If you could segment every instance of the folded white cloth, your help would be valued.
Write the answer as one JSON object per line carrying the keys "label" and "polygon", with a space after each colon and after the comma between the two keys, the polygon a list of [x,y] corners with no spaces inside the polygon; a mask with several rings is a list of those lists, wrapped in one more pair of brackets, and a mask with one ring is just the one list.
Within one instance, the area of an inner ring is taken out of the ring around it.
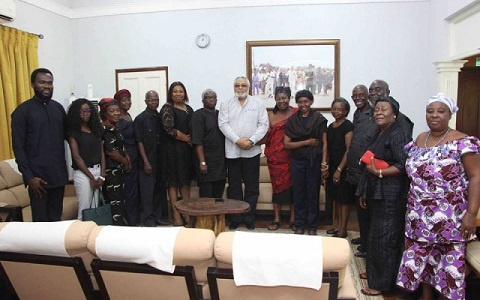
{"label": "folded white cloth", "polygon": [[101,230],[96,239],[95,246],[97,255],[100,259],[112,261],[129,262],[140,264],[147,264],[155,268],[166,272],[173,273],[175,269],[173,262],[173,254],[174,246],[180,227],[164,228],[129,227],[111,226],[107,226]]}
{"label": "folded white cloth", "polygon": [[65,234],[72,223],[77,220],[73,220],[71,221],[47,222],[13,222],[6,225],[0,232],[0,251],[32,254],[69,257],[65,247]]}
{"label": "folded white cloth", "polygon": [[232,261],[235,285],[240,286],[245,285],[268,286],[289,286],[310,288],[319,290],[322,284],[323,264],[323,256],[322,239],[318,236],[305,236],[289,234],[265,233],[250,233],[237,231],[234,235],[232,249]]}

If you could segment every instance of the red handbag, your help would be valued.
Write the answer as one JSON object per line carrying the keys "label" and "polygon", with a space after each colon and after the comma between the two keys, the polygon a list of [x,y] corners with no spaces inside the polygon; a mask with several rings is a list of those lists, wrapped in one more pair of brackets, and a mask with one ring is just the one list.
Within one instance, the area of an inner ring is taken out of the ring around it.
{"label": "red handbag", "polygon": [[385,161],[374,157],[374,153],[372,151],[368,150],[367,150],[361,158],[360,160],[366,164],[366,165],[370,165],[371,163],[372,158],[375,158],[374,159],[375,167],[378,169],[385,169],[389,167],[388,163]]}

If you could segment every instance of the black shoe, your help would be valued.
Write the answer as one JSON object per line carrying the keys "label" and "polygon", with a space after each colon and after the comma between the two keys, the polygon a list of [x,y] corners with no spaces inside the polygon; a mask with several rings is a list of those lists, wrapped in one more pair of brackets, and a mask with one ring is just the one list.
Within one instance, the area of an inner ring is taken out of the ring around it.
{"label": "black shoe", "polygon": [[255,224],[253,221],[252,223],[248,223],[246,224],[246,228],[249,230],[254,230],[255,228]]}
{"label": "black shoe", "polygon": [[362,258],[366,258],[366,254],[367,256],[366,252],[362,251],[359,251],[353,255],[356,257]]}
{"label": "black shoe", "polygon": [[358,251],[361,252],[366,252],[366,248],[365,250],[362,246],[363,245],[359,245],[357,248]]}
{"label": "black shoe", "polygon": [[337,234],[338,232],[339,231],[333,228],[326,231],[327,234]]}
{"label": "black shoe", "polygon": [[231,222],[229,226],[230,231],[231,230],[234,230],[238,228],[239,224],[238,226],[238,223],[234,222]]}
{"label": "black shoe", "polygon": [[166,225],[170,225],[171,223],[167,221],[157,220],[155,221],[157,225],[166,226]]}
{"label": "black shoe", "polygon": [[355,245],[357,245],[361,244],[361,238],[355,238],[351,240],[351,243]]}

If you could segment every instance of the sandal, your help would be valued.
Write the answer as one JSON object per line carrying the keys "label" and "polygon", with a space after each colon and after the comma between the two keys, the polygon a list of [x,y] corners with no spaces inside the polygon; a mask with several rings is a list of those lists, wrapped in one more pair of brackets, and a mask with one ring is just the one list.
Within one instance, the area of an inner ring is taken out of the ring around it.
{"label": "sandal", "polygon": [[281,225],[280,222],[275,222],[275,221],[271,223],[267,228],[267,229],[271,231],[275,231],[279,229]]}
{"label": "sandal", "polygon": [[361,273],[359,274],[359,278],[364,280],[368,279],[368,276],[366,272]]}
{"label": "sandal", "polygon": [[369,296],[378,296],[382,295],[382,292],[380,291],[375,290],[368,288],[362,288],[361,291],[362,294]]}
{"label": "sandal", "polygon": [[294,223],[295,222],[291,222],[289,223],[289,227],[292,231],[296,231],[296,227]]}
{"label": "sandal", "polygon": [[325,232],[328,234],[337,234],[338,233],[338,229],[333,228],[328,230]]}

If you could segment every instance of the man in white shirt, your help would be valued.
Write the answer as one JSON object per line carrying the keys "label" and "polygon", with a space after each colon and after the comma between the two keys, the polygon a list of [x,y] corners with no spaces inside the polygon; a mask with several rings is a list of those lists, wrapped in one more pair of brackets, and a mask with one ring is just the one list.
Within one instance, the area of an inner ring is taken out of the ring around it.
{"label": "man in white shirt", "polygon": [[[246,201],[250,206],[250,211],[246,213],[232,215],[230,223],[230,229],[236,229],[240,223],[244,222],[249,230],[255,229],[255,216],[256,208],[259,192],[259,171],[261,147],[255,144],[259,141],[266,135],[269,127],[268,115],[262,100],[248,95],[250,84],[249,80],[244,77],[237,77],[234,81],[234,88],[235,96],[227,101],[223,101],[220,106],[218,121],[219,127],[225,136],[225,151],[227,160],[228,174],[227,198]],[[244,193],[242,187],[242,182],[245,186]]]}

